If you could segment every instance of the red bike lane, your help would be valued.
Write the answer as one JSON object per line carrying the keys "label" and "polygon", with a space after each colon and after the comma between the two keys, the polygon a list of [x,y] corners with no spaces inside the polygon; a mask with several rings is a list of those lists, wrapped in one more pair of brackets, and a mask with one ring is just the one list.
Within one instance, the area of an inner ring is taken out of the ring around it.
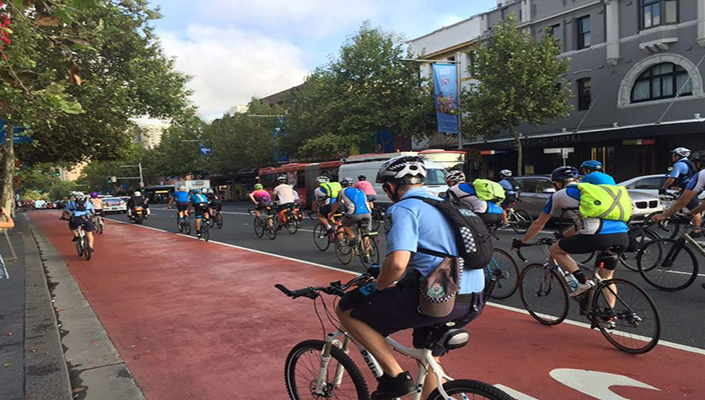
{"label": "red bike lane", "polygon": [[[332,281],[351,279],[351,274],[306,263],[217,243],[199,241],[171,233],[108,221],[106,233],[97,238],[94,259],[86,261],[78,257],[65,224],[57,221],[55,212],[30,213],[32,219],[62,255],[74,277],[149,400],[196,399],[285,399],[284,362],[289,350],[301,340],[323,338],[320,325],[309,299],[290,300],[272,286],[277,282],[292,288],[325,285]],[[698,398],[705,393],[705,354],[661,345],[646,355],[633,356],[616,350],[598,332],[565,323],[555,327],[543,327],[526,314],[490,306],[484,315],[470,326],[471,340],[466,347],[452,352],[442,360],[447,370],[454,378],[476,379],[501,386],[520,399],[663,399]],[[409,334],[400,334],[401,341],[408,344]]]}

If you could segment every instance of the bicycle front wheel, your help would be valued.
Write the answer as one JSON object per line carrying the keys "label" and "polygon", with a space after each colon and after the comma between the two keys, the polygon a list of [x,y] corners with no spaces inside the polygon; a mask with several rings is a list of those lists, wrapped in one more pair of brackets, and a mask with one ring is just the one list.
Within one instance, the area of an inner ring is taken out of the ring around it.
{"label": "bicycle front wheel", "polygon": [[620,350],[634,354],[642,354],[651,350],[657,345],[660,335],[660,319],[653,300],[638,286],[624,279],[615,278],[603,282],[595,293],[592,306],[593,320],[601,332],[610,343]]}
{"label": "bicycle front wheel", "polygon": [[[619,261],[623,266],[632,271],[638,272],[637,256],[638,258],[638,251],[629,253],[625,252],[620,255]],[[650,230],[646,229],[643,234],[635,238],[635,240],[638,244],[638,248],[642,248],[651,242],[660,239],[660,236],[656,233]]]}
{"label": "bicycle front wheel", "polygon": [[513,295],[517,289],[519,281],[519,270],[518,266],[510,254],[503,250],[495,248],[492,257],[488,266],[488,275],[495,278],[496,282],[490,297],[497,299],[505,299]]}
{"label": "bicycle front wheel", "polygon": [[[315,393],[315,389],[321,367],[321,356],[325,342],[318,340],[309,340],[300,343],[292,349],[286,359],[285,370],[286,385],[291,400],[322,398],[368,399],[369,393],[366,382],[361,372],[350,357],[345,354],[342,350],[334,346],[331,349],[331,359],[327,366],[322,393]],[[336,383],[336,375],[340,377]]]}
{"label": "bicycle front wheel", "polygon": [[313,236],[314,242],[317,248],[321,251],[325,251],[329,248],[330,244],[329,236],[326,229],[323,225],[319,223],[314,228],[313,232]]}
{"label": "bicycle front wheel", "polygon": [[351,263],[355,255],[353,247],[349,245],[347,238],[338,238],[334,245],[335,254],[338,259],[343,265],[347,265]]}
{"label": "bicycle front wheel", "polygon": [[286,228],[289,234],[294,234],[298,232],[299,226],[297,223],[296,218],[293,213],[289,215],[287,215]]}
{"label": "bicycle front wheel", "polygon": [[520,209],[515,209],[513,215],[514,213],[512,220],[510,224],[513,230],[518,234],[525,234],[526,232],[533,222],[533,219],[530,214],[526,210]]}
{"label": "bicycle front wheel", "polygon": [[379,252],[377,244],[375,238],[368,235],[362,236],[362,243],[363,251],[360,256],[362,264],[364,268],[369,268],[373,264],[379,264]]}
{"label": "bicycle front wheel", "polygon": [[526,267],[522,273],[519,280],[519,291],[521,300],[525,308],[534,319],[543,324],[548,325],[555,325],[559,324],[567,317],[569,306],[569,301],[568,292],[563,279],[553,267],[548,267],[541,264],[533,264]]}
{"label": "bicycle front wheel", "polygon": [[685,242],[681,240],[659,239],[648,243],[639,253],[637,260],[638,269],[645,281],[654,287],[664,291],[679,291],[688,287],[697,279],[699,267],[695,254],[687,247]]}
{"label": "bicycle front wheel", "polygon": [[92,255],[91,249],[88,242],[88,238],[84,236],[82,240],[83,240],[83,255],[86,260],[90,260]]}
{"label": "bicycle front wheel", "polygon": [[191,233],[191,225],[189,221],[188,220],[184,220],[184,231],[186,235],[190,235]]}
{"label": "bicycle front wheel", "polygon": [[209,241],[210,237],[210,230],[209,223],[207,222],[205,223],[203,223],[201,229],[201,236],[206,242]]}
{"label": "bicycle front wheel", "polygon": [[220,212],[216,214],[215,221],[216,224],[218,229],[222,229],[223,227],[223,217],[221,213]]}
{"label": "bicycle front wheel", "polygon": [[[467,394],[472,396],[458,396],[452,398],[464,399],[468,398],[477,399],[502,400],[511,400],[514,398],[501,390],[493,386],[483,382],[471,380],[456,380],[442,384],[443,388],[448,396],[461,395]],[[445,399],[438,388],[429,395],[428,400],[443,400]]]}

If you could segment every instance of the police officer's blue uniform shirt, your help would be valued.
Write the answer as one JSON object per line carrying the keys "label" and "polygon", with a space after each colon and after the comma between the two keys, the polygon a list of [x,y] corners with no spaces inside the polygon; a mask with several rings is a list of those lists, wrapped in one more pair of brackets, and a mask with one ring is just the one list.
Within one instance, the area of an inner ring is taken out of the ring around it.
{"label": "police officer's blue uniform shirt", "polygon": [[194,204],[204,203],[208,203],[207,197],[202,194],[195,194],[190,197],[190,200],[193,205]]}
{"label": "police officer's blue uniform shirt", "polygon": [[178,191],[173,194],[174,199],[175,198],[176,203],[188,203],[189,201],[189,196],[188,192],[182,191]]}
{"label": "police officer's blue uniform shirt", "polygon": [[[418,252],[418,247],[456,256],[458,253],[453,230],[444,217],[435,207],[420,200],[406,199],[411,196],[427,197],[434,199],[438,199],[423,188],[415,188],[406,192],[398,202],[389,207],[386,212],[385,228],[387,240],[386,256],[395,251],[411,251],[412,256],[407,267],[416,269],[424,276],[428,275],[441,262],[442,258]],[[465,269],[461,277],[461,294],[482,292],[484,286],[484,272],[481,268],[476,270]]]}
{"label": "police officer's blue uniform shirt", "polygon": [[582,182],[597,185],[604,185],[602,184],[611,185],[616,185],[614,178],[607,174],[599,171],[595,171],[583,177]]}
{"label": "police officer's blue uniform shirt", "polygon": [[82,217],[90,214],[93,212],[94,208],[90,202],[90,201],[86,200],[85,203],[86,211],[81,211],[77,210],[78,204],[74,201],[72,201],[67,204],[64,211],[71,212],[74,217]]}
{"label": "police officer's blue uniform shirt", "polygon": [[514,186],[510,181],[506,179],[499,180],[499,184],[504,188],[507,195],[516,195],[517,193]]}
{"label": "police officer's blue uniform shirt", "polygon": [[690,170],[688,164],[687,165],[685,161],[679,160],[674,164],[670,174],[667,176],[673,178],[678,178],[685,175],[686,176],[689,174]]}

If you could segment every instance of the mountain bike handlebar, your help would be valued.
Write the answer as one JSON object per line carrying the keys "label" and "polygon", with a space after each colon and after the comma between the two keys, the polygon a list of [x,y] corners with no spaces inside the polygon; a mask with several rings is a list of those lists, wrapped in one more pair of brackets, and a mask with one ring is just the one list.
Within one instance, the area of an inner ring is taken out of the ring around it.
{"label": "mountain bike handlebar", "polygon": [[328,287],[309,287],[293,291],[281,284],[276,284],[275,287],[289,297],[293,299],[301,297],[306,297],[310,299],[315,299],[320,296],[320,292],[330,295],[342,297],[348,289],[354,286],[359,286],[364,283],[367,283],[372,276],[368,273],[364,273],[343,284],[339,281],[332,282]]}

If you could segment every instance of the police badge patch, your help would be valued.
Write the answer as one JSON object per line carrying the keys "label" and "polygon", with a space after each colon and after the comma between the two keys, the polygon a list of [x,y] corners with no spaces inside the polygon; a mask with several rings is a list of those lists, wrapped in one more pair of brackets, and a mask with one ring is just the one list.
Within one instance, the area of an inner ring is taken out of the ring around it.
{"label": "police badge patch", "polygon": [[390,212],[386,212],[388,213],[385,213],[384,222],[384,228],[385,234],[388,234],[390,231],[392,227],[393,222],[392,221],[392,215]]}

